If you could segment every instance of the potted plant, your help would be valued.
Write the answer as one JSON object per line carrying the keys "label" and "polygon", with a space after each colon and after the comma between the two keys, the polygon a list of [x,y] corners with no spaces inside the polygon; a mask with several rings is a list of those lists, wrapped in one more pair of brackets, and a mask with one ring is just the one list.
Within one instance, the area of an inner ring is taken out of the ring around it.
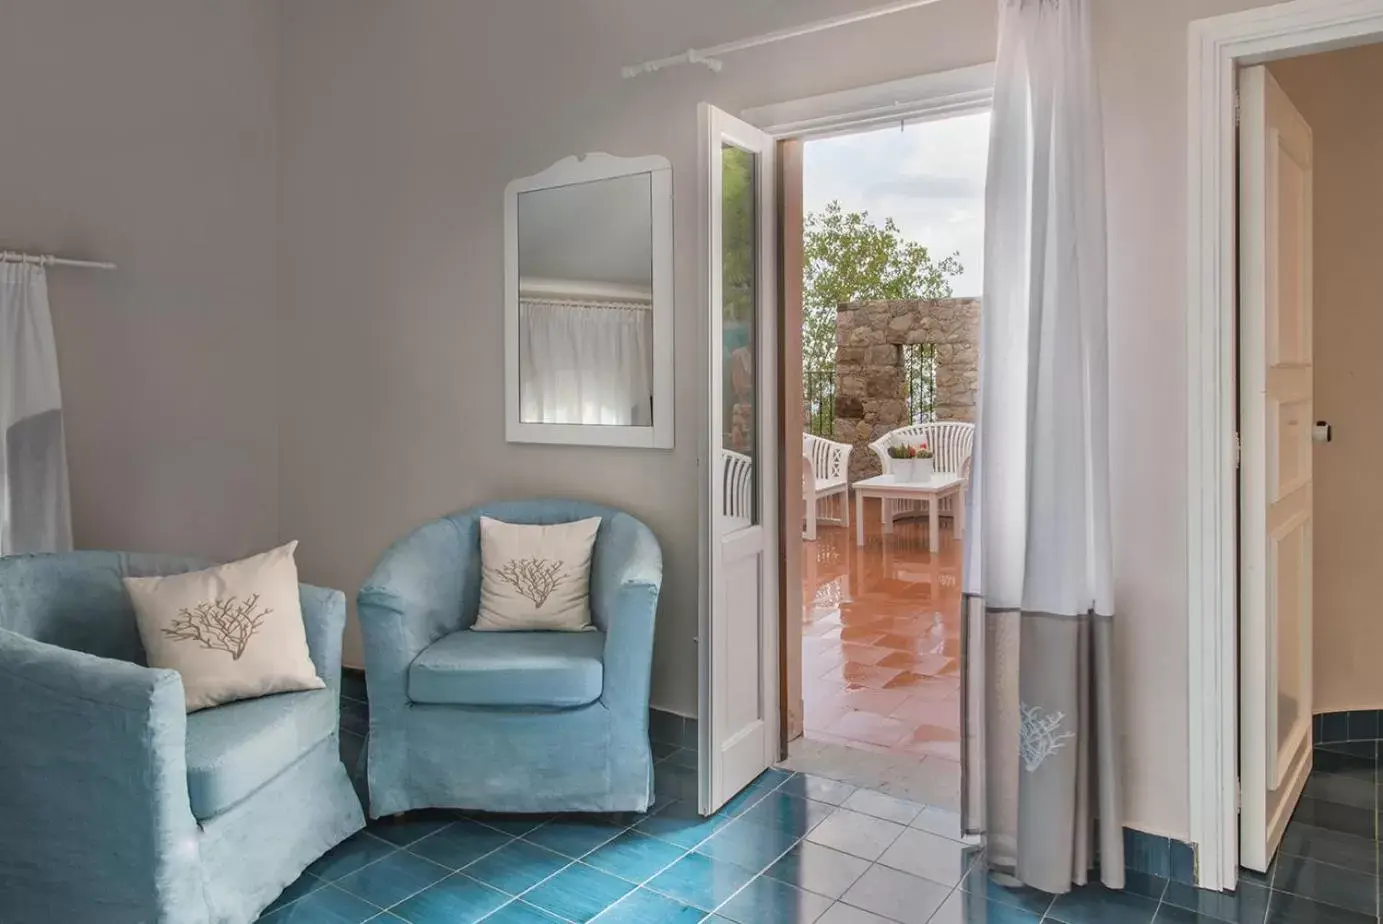
{"label": "potted plant", "polygon": [[901,482],[910,482],[914,480],[914,467],[917,456],[917,448],[910,443],[896,443],[887,447],[887,453],[891,461],[891,472],[895,480]]}
{"label": "potted plant", "polygon": [[916,452],[912,465],[913,481],[930,481],[935,473],[934,460],[934,454],[925,440],[915,448]]}

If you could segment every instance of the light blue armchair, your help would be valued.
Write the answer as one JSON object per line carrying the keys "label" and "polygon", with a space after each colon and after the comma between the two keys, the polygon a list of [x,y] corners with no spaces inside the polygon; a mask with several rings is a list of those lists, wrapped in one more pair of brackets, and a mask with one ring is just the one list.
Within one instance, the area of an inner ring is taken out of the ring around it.
{"label": "light blue armchair", "polygon": [[242,701],[187,714],[179,673],[142,666],[144,655],[122,577],[186,572],[205,565],[182,558],[118,553],[82,552],[0,558],[0,899],[0,920],[12,924],[247,924],[316,858],[363,826],[363,814],[338,753],[338,697],[344,602],[341,592],[302,586],[301,597],[311,657],[327,688]]}
{"label": "light blue armchair", "polygon": [[[430,522],[392,545],[358,595],[358,609],[364,637],[370,716],[368,771],[371,816],[378,817],[422,807],[443,807],[510,812],[595,811],[645,811],[652,800],[652,763],[648,735],[648,701],[656,604],[661,582],[661,552],[647,526],[624,512],[587,503],[544,500],[487,505]],[[513,523],[552,524],[599,516],[590,583],[592,616],[599,632],[469,632],[477,614],[481,581],[479,523],[481,515]]]}

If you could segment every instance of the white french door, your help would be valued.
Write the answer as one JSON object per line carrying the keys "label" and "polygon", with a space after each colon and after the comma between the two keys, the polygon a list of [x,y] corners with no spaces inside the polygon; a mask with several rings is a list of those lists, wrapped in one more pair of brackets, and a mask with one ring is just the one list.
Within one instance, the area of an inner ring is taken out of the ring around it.
{"label": "white french door", "polygon": [[1310,128],[1265,67],[1253,66],[1240,72],[1240,200],[1239,209],[1240,321],[1239,382],[1242,450],[1240,548],[1240,706],[1241,864],[1266,872],[1311,769],[1312,667],[1312,137]]}
{"label": "white french door", "polygon": [[777,253],[774,146],[768,135],[704,103],[701,107],[703,193],[701,237],[703,256],[706,431],[702,441],[702,561],[700,661],[700,810],[709,815],[776,760],[779,736],[778,695],[777,325],[776,266]]}

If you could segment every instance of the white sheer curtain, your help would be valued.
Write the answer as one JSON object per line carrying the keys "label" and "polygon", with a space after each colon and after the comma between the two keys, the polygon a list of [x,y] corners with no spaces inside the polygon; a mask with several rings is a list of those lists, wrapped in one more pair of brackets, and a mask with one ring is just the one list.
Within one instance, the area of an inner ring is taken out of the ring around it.
{"label": "white sheer curtain", "polygon": [[648,306],[566,301],[525,299],[520,301],[519,362],[521,421],[544,423],[644,426],[652,425],[652,313]]}
{"label": "white sheer curtain", "polygon": [[45,270],[37,265],[0,263],[0,555],[71,550],[67,470],[64,445],[57,358],[48,300]]}
{"label": "white sheer curtain", "polygon": [[1102,881],[1110,887],[1123,887],[1122,822],[1110,673],[1113,606],[1108,457],[1107,298],[1103,144],[1087,0],[1002,0],[987,186],[985,270],[978,425],[966,556],[966,592],[971,615],[983,607],[984,651],[986,824],[991,867],[1047,892],[1064,892],[1085,881],[1098,853]]}

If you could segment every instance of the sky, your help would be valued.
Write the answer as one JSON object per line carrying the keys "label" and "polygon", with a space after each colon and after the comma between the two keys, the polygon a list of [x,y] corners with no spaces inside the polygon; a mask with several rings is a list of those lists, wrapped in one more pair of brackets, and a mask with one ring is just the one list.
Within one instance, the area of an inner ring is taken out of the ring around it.
{"label": "sky", "polygon": [[937,260],[957,251],[965,272],[952,280],[955,297],[980,296],[982,288],[984,190],[990,116],[988,112],[807,141],[804,147],[804,205],[807,212],[817,211],[836,198],[846,211],[867,211],[871,220],[879,224],[891,216],[905,237],[926,246]]}

